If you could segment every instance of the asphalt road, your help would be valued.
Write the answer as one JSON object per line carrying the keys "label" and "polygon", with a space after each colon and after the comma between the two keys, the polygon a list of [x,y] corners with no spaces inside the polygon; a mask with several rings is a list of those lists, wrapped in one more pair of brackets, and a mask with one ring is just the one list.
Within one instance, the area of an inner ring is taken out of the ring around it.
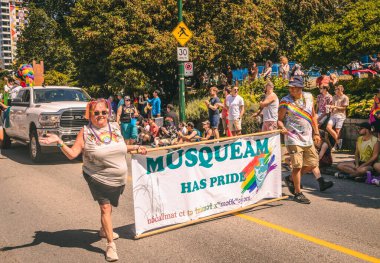
{"label": "asphalt road", "polygon": [[[309,205],[302,205],[290,200],[281,201],[247,211],[240,215],[234,215],[139,240],[134,240],[134,219],[132,205],[131,181],[130,178],[119,208],[115,209],[113,217],[115,230],[122,237],[116,241],[121,262],[362,262],[366,261],[380,262],[380,187],[371,186],[325,176],[335,182],[334,187],[325,193],[320,193],[316,182],[311,175],[306,175],[303,179],[305,193],[313,203]],[[1,152],[8,158],[0,159],[0,195],[2,200],[0,216],[0,262],[105,262],[104,257],[105,240],[98,239],[97,232],[100,225],[98,206],[92,199],[88,188],[81,174],[81,161],[69,161],[59,154],[48,155],[44,164],[34,165],[29,160],[26,146],[15,146],[13,149]],[[284,193],[288,195],[288,190],[284,187]]]}

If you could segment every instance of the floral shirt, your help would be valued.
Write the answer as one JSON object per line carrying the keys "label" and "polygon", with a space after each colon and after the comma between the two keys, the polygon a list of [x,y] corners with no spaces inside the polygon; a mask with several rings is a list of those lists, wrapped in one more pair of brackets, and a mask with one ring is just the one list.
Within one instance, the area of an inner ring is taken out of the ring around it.
{"label": "floral shirt", "polygon": [[319,94],[317,97],[318,113],[319,114],[325,114],[326,112],[326,106],[332,104],[332,95],[328,93],[324,96],[323,94]]}

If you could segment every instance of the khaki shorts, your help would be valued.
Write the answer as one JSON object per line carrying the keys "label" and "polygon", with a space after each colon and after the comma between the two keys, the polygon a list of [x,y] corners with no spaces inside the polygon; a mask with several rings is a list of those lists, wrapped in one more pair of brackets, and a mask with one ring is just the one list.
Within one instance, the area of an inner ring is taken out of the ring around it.
{"label": "khaki shorts", "polygon": [[305,147],[294,145],[290,145],[286,147],[290,156],[291,162],[293,168],[312,167],[318,167],[319,165],[319,157],[315,148],[314,145]]}
{"label": "khaki shorts", "polygon": [[242,127],[241,129],[241,119],[236,119],[238,120],[229,120],[228,123],[229,130],[232,132],[237,131],[241,131]]}

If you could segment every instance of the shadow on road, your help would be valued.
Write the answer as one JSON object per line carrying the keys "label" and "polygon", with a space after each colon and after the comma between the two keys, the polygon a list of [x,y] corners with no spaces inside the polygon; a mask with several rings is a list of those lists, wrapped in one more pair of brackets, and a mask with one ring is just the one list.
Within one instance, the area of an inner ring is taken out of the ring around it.
{"label": "shadow on road", "polygon": [[320,192],[318,185],[312,175],[305,175],[302,179],[305,186],[307,186],[311,191],[308,193],[334,202],[350,203],[363,208],[369,208],[380,209],[380,188],[375,186],[357,182],[351,180],[337,179],[332,176],[324,176],[326,180],[330,180],[334,182],[334,186],[324,192]]}
{"label": "shadow on road", "polygon": [[81,248],[92,252],[101,253],[105,253],[102,249],[92,246],[92,243],[99,241],[98,231],[86,229],[77,229],[75,230],[64,230],[55,232],[41,231],[36,231],[35,233],[33,242],[26,244],[17,246],[0,248],[0,251],[7,251],[11,250],[24,248],[29,247],[36,246],[42,243],[60,247],[73,248]]}
{"label": "shadow on road", "polygon": [[70,163],[77,163],[81,160],[77,159],[71,161],[63,154],[59,152],[54,153],[50,153],[44,154],[43,159],[40,163],[36,163],[32,162],[29,156],[29,151],[28,147],[23,145],[17,144],[12,144],[12,148],[10,149],[0,151],[2,155],[7,158],[11,160],[20,164],[29,165],[58,165]]}
{"label": "shadow on road", "polygon": [[[103,254],[105,252],[99,248],[92,245],[93,243],[97,242],[102,239],[98,235],[98,230],[82,229],[76,229],[74,230],[65,230],[53,232],[43,231],[36,231],[34,236],[34,240],[30,243],[22,245],[16,246],[11,246],[0,248],[0,251],[7,251],[24,248],[36,246],[42,243],[44,243],[55,246],[67,248],[79,248],[87,250],[91,252],[99,253]],[[129,239],[134,239],[134,224],[124,226],[113,229],[120,235],[120,238]]]}

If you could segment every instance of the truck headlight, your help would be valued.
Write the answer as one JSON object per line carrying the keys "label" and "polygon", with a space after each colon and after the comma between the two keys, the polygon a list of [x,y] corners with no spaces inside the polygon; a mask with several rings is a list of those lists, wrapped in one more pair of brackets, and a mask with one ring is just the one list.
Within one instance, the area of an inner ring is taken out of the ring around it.
{"label": "truck headlight", "polygon": [[39,122],[41,125],[42,126],[57,126],[60,121],[60,115],[46,114],[41,114],[39,117]]}

